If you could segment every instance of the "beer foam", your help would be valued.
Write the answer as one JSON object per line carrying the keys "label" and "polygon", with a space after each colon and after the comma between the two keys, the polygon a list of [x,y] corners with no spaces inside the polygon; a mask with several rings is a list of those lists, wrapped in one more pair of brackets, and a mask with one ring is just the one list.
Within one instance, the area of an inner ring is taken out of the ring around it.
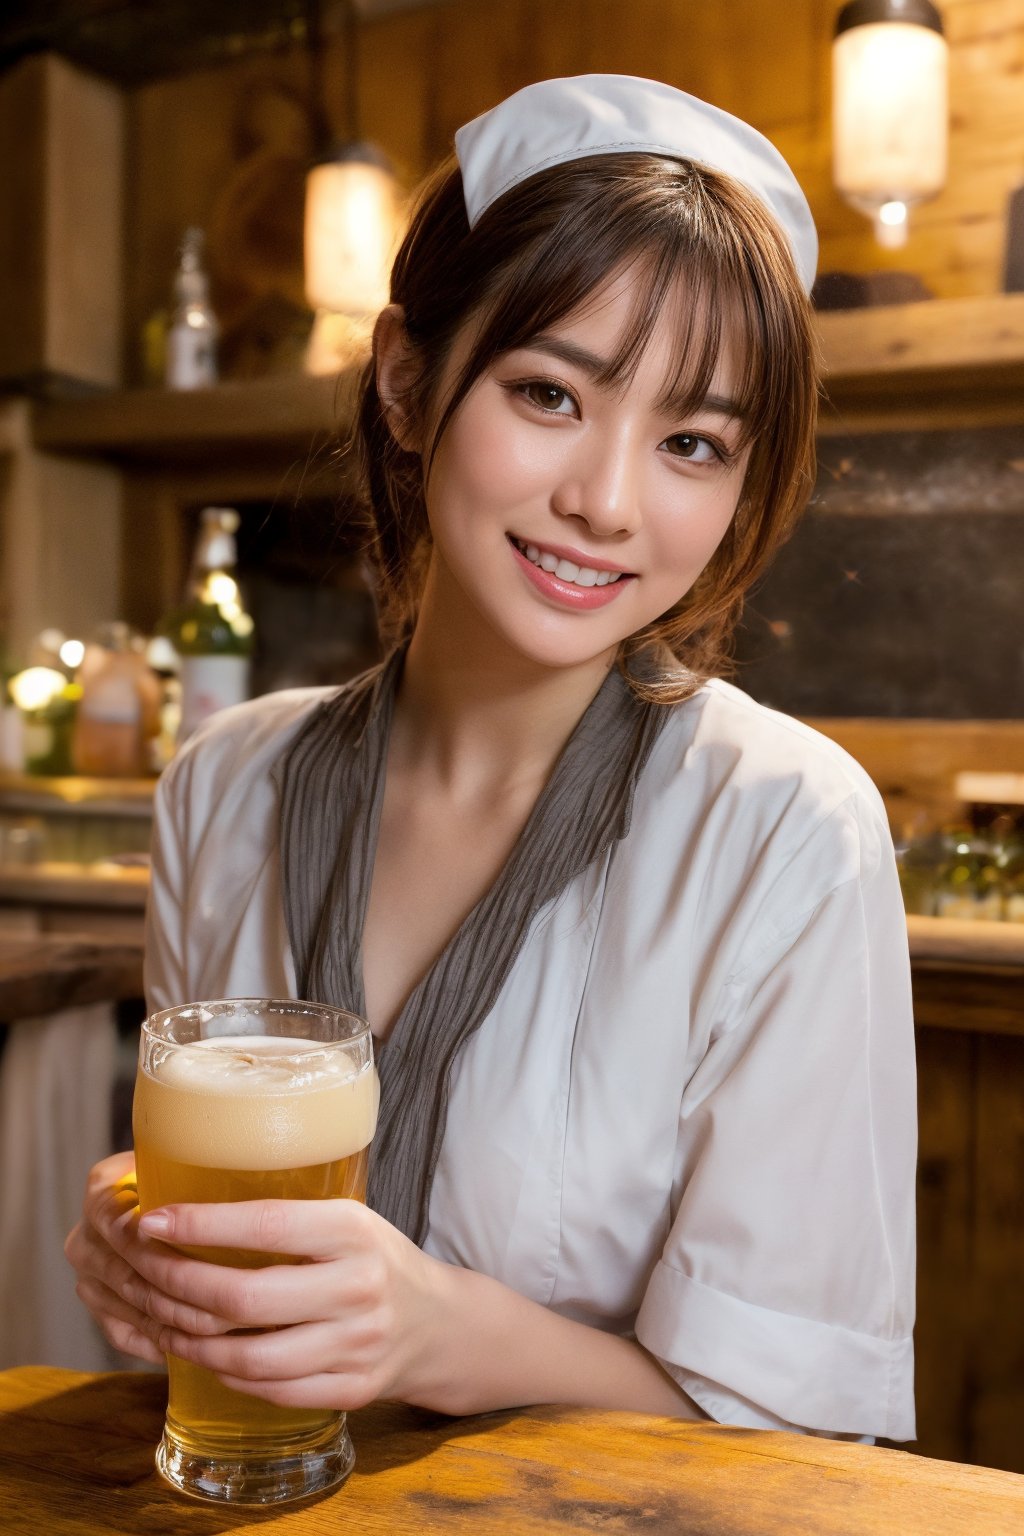
{"label": "beer foam", "polygon": [[368,1145],[375,1129],[378,1095],[377,1077],[372,1065],[360,1067],[345,1050],[321,1042],[268,1036],[225,1036],[169,1048],[138,1076],[135,1111],[135,1137],[168,1159],[197,1166],[257,1171],[303,1167],[344,1159]]}

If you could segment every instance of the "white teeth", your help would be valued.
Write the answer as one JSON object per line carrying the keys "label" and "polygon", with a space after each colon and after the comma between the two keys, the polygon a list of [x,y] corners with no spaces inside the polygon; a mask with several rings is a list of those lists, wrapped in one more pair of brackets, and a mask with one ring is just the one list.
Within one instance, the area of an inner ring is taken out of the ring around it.
{"label": "white teeth", "polygon": [[554,574],[561,580],[584,587],[603,586],[619,581],[622,573],[588,567],[580,567],[570,560],[560,558],[548,551],[541,551],[539,546],[515,539],[516,545],[527,558],[546,572]]}

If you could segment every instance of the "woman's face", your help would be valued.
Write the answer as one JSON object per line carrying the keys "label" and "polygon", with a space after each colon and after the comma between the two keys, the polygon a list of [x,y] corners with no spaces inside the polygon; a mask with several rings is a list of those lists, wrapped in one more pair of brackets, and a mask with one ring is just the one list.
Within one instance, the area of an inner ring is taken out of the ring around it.
{"label": "woman's face", "polygon": [[[678,374],[678,328],[670,311],[662,313],[634,374],[625,386],[601,387],[594,376],[618,348],[633,309],[635,279],[626,273],[613,280],[580,311],[522,348],[503,355],[476,381],[443,434],[428,477],[426,503],[434,543],[428,589],[447,615],[461,601],[521,654],[552,668],[583,664],[609,652],[671,608],[691,587],[729,527],[741,490],[750,448],[740,448],[741,425],[730,406],[739,381],[736,360],[723,348],[704,406],[684,418],[668,413],[660,402],[667,382]],[[468,354],[468,335],[455,347],[438,399]]]}

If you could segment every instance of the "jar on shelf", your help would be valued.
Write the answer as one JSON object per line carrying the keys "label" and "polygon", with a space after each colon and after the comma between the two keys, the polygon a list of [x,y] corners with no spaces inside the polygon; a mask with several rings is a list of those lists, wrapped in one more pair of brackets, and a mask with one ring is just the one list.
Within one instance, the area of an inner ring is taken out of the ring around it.
{"label": "jar on shelf", "polygon": [[937,916],[965,921],[999,921],[1003,918],[1004,888],[1003,872],[996,848],[990,840],[966,830],[952,834],[952,849],[950,857],[938,873],[935,892],[934,911]]}
{"label": "jar on shelf", "polygon": [[1003,917],[1006,921],[1024,923],[1024,839],[1011,843],[1003,872]]}

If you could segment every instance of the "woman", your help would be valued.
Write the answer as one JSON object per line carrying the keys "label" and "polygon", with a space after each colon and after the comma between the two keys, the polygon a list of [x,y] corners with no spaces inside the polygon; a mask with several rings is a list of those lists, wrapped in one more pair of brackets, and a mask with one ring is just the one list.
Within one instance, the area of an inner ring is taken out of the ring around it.
{"label": "woman", "polygon": [[[68,1249],[83,1297],[116,1347],[155,1361],[167,1351],[214,1368],[230,1386],[286,1404],[355,1407],[383,1395],[457,1414],[552,1400],[853,1436],[912,1437],[914,1099],[909,984],[902,910],[882,804],[860,768],[829,742],[715,679],[745,593],[791,528],[809,489],[816,394],[807,298],[817,245],[805,200],[781,156],[746,125],[667,86],[598,75],[531,86],[459,132],[458,158],[429,184],[394,269],[391,305],[379,319],[361,415],[382,626],[394,647],[384,668],[343,690],[278,693],[220,717],[178,757],[159,790],[147,969],[153,1006],[218,995],[305,994],[367,1012],[379,1044],[382,1102],[367,1210],[348,1202],[179,1207],[137,1218],[129,1159],[99,1165]],[[185,1259],[159,1241],[293,1252],[319,1262],[246,1274]]]}

